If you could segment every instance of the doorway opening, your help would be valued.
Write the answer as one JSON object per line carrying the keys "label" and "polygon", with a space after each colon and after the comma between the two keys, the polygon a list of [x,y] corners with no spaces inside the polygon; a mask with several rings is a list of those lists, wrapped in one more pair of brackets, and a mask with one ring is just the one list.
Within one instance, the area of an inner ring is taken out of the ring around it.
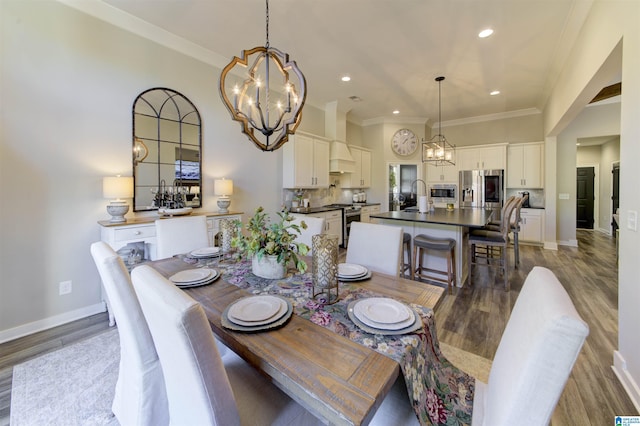
{"label": "doorway opening", "polygon": [[404,163],[388,163],[388,207],[389,211],[400,210],[417,205],[417,191],[412,189],[412,183],[421,177],[421,168],[418,164],[412,163],[402,164]]}

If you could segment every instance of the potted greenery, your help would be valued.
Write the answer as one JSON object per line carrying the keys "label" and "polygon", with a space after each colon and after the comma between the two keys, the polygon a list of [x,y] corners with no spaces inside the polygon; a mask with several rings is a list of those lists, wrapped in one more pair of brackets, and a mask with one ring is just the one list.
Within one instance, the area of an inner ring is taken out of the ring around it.
{"label": "potted greenery", "polygon": [[294,218],[287,210],[277,213],[279,220],[273,223],[268,222],[265,210],[261,206],[256,209],[255,213],[246,226],[247,235],[242,234],[243,223],[239,220],[235,220],[236,233],[231,242],[231,246],[237,249],[239,256],[252,260],[252,272],[256,275],[271,279],[283,278],[286,274],[288,261],[293,261],[297,270],[303,274],[307,269],[307,264],[299,257],[307,254],[310,249],[306,244],[297,242],[295,240],[301,229],[306,229],[306,224],[303,220],[300,225],[293,223]]}

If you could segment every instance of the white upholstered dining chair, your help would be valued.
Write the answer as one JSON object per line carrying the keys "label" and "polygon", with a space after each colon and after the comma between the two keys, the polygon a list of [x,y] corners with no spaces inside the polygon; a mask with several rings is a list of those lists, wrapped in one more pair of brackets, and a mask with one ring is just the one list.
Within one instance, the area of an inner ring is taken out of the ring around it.
{"label": "white upholstered dining chair", "polygon": [[187,253],[193,250],[209,246],[206,216],[200,215],[163,219],[159,219],[155,221],[156,235],[157,242],[156,255],[158,259],[168,258],[177,254]]}
{"label": "white upholstered dining chair", "polygon": [[321,424],[316,418],[290,398],[252,367],[230,350],[222,357],[219,353],[208,320],[201,305],[149,266],[142,265],[132,272],[132,279],[157,350],[165,377],[171,423],[177,425],[308,425]]}
{"label": "white upholstered dining chair", "polygon": [[362,222],[352,222],[348,241],[346,259],[346,263],[353,263],[362,265],[373,271],[394,276],[398,276],[400,272],[400,266],[402,253],[403,231],[401,227],[392,226]]}
{"label": "white upholstered dining chair", "polygon": [[159,359],[150,333],[126,268],[123,261],[108,244],[101,242],[91,244],[91,251],[116,321],[120,342],[120,358],[119,371],[112,408],[113,412],[121,425],[169,425],[169,414],[164,379]]}
{"label": "white upholstered dining chair", "polygon": [[[563,286],[551,271],[542,267],[534,267],[527,277],[504,331],[491,367],[487,384],[476,379],[473,405],[472,426],[547,426],[549,422],[583,344],[589,332],[588,325],[581,319]],[[376,414],[370,425],[412,425],[417,423],[413,410],[398,380]]]}
{"label": "white upholstered dining chair", "polygon": [[[296,214],[292,214],[294,220],[290,223],[300,226],[300,234],[296,236],[296,241],[306,244],[311,250],[312,246],[312,236],[315,235],[321,234],[324,232],[325,224],[325,219],[323,218],[309,217],[311,216]],[[301,224],[303,220],[307,226],[307,229],[302,229]]]}

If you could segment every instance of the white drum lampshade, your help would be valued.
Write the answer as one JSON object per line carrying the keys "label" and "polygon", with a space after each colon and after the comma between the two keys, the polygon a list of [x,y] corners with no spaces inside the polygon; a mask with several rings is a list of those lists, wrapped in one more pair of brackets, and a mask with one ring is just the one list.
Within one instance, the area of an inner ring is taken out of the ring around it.
{"label": "white drum lampshade", "polygon": [[129,207],[125,200],[127,198],[133,198],[133,177],[125,177],[117,176],[115,177],[103,177],[103,197],[111,200],[110,204],[107,205],[107,211],[112,217],[110,222],[115,223],[126,222],[124,215],[129,211]]}
{"label": "white drum lampshade", "polygon": [[223,179],[216,179],[214,182],[214,191],[215,195],[219,196],[217,203],[219,209],[218,213],[228,213],[228,209],[230,205],[230,197],[233,193],[233,181],[229,179]]}

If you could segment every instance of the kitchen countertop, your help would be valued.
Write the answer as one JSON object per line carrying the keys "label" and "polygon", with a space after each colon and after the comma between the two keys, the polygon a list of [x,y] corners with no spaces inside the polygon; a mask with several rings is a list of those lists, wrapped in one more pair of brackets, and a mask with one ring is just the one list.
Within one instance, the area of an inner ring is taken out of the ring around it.
{"label": "kitchen countertop", "polygon": [[[292,208],[290,211],[291,213],[308,214],[324,212],[336,210],[340,210],[342,207],[332,207],[322,206],[320,207],[298,208]],[[380,205],[382,203],[353,203],[353,206],[359,207],[363,207]]]}
{"label": "kitchen countertop", "polygon": [[304,214],[308,214],[324,212],[337,210],[341,210],[341,208],[339,207],[326,207],[322,206],[324,207],[295,208],[290,209],[290,213]]}
{"label": "kitchen countertop", "polygon": [[423,223],[428,223],[476,228],[484,227],[490,220],[493,212],[489,210],[479,209],[457,209],[449,210],[445,208],[435,208],[433,212],[425,213],[398,211],[394,211],[376,214],[372,214],[370,218],[393,220],[405,221]]}

